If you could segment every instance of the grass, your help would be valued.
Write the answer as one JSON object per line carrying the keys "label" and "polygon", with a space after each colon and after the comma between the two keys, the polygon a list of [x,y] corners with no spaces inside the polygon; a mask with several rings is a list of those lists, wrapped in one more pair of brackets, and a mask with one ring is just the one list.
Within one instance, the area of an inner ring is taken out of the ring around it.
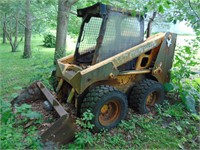
{"label": "grass", "polygon": [[[80,135],[80,131],[77,133],[75,142],[69,145],[70,149],[111,149],[169,149],[198,149],[199,145],[199,133],[198,126],[199,128],[198,120],[194,119],[191,114],[187,112],[184,108],[182,104],[178,103],[171,105],[165,100],[165,105],[161,107],[162,106],[157,106],[157,114],[155,115],[150,114],[146,115],[139,115],[131,111],[131,115],[125,120],[116,128],[108,132],[107,131],[103,132],[93,135],[89,134],[87,129],[83,128],[84,132]],[[83,118],[82,123],[87,125],[87,118]],[[175,112],[178,110],[177,116]]]}
{"label": "grass", "polygon": [[[41,80],[44,82],[48,83],[48,78],[49,78],[54,67],[53,64],[54,52],[54,48],[46,48],[42,46],[43,37],[36,35],[38,36],[33,36],[32,43],[32,58],[28,59],[22,59],[23,49],[23,43],[20,44],[17,52],[13,53],[11,52],[11,48],[9,44],[0,44],[0,108],[1,112],[0,116],[1,122],[0,131],[1,129],[0,140],[2,142],[0,145],[0,149],[37,149],[41,147],[41,144],[39,140],[37,130],[35,126],[29,127],[31,128],[25,129],[20,123],[25,121],[23,119],[19,119],[18,114],[13,114],[12,110],[9,103],[13,98],[17,96],[21,89],[30,85],[33,81],[37,80]],[[27,121],[27,117],[25,120]],[[27,112],[24,113],[27,114]]]}
{"label": "grass", "polygon": [[[130,118],[121,123],[119,127],[108,132],[93,135],[87,134],[86,136],[92,136],[92,138],[87,138],[80,134],[79,137],[79,142],[83,141],[85,148],[92,149],[96,148],[99,149],[112,149],[110,148],[119,149],[167,149],[199,149],[199,116],[194,116],[186,111],[182,104],[177,103],[172,105],[166,104],[162,107],[158,106],[158,112],[156,116],[148,115],[140,115],[133,113]],[[12,53],[9,44],[0,44],[0,78],[1,82],[0,97],[4,100],[9,101],[16,96],[23,87],[26,87],[36,80],[41,80],[47,84],[52,71],[54,68],[53,64],[54,48],[46,48],[42,46],[42,37],[35,35],[32,40],[32,53],[33,57],[29,59],[22,59],[23,49],[23,43],[21,43],[18,49],[18,52]],[[9,131],[6,124],[3,128],[11,133],[4,134],[10,137],[16,144],[21,142],[21,136],[23,135],[24,131],[21,126],[17,127],[9,126]],[[69,146],[76,149],[80,143],[75,142]],[[90,139],[91,143],[84,142],[85,139]],[[13,135],[15,131],[19,131],[19,134]],[[37,141],[33,149],[37,149]],[[28,139],[33,141],[33,145],[35,139]],[[71,51],[67,52],[71,54]],[[12,149],[15,145],[14,143]]]}
{"label": "grass", "polygon": [[19,91],[20,87],[25,87],[29,85],[31,81],[33,81],[34,77],[36,77],[38,73],[38,68],[39,66],[43,66],[45,68],[52,66],[53,62],[54,50],[54,48],[46,48],[42,46],[42,37],[37,36],[33,38],[32,43],[32,58],[28,59],[24,59],[22,58],[23,50],[23,43],[20,44],[17,52],[13,53],[12,54],[11,49],[9,44],[1,44],[0,49],[0,63],[1,67],[0,70],[1,90],[1,96],[6,97],[4,96],[9,97],[14,93]]}

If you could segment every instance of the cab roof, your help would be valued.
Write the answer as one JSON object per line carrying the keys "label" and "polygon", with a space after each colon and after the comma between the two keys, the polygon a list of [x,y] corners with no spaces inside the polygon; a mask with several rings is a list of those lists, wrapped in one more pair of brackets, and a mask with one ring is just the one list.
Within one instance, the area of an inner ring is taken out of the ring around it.
{"label": "cab roof", "polygon": [[[132,14],[133,11],[123,9],[110,6],[110,5],[103,4],[99,2],[91,6],[85,8],[79,9],[77,9],[77,16],[80,17],[84,17],[86,15],[97,17],[102,17],[104,15],[108,15],[109,12],[112,11],[118,12],[125,13],[132,16],[133,12]],[[138,15],[141,13],[137,12],[136,15]]]}

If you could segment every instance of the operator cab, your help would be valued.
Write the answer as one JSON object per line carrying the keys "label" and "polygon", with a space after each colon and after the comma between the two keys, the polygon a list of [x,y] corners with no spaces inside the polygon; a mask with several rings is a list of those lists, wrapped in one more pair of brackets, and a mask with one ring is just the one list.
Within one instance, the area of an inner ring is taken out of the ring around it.
{"label": "operator cab", "polygon": [[[83,9],[78,9],[77,12],[78,17],[82,17],[83,21],[82,22],[80,31],[78,39],[74,56],[75,60],[75,63],[79,65],[83,64],[88,65],[93,65],[126,50],[139,44],[143,42],[144,38],[144,22],[143,18],[139,13],[132,17],[132,11],[126,11],[106,5],[98,3],[94,5]],[[133,64],[128,64],[131,65]]]}

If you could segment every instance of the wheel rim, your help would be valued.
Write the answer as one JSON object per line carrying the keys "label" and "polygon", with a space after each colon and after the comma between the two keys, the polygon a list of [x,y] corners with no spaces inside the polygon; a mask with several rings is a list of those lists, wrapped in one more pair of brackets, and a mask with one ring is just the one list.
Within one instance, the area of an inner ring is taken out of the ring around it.
{"label": "wheel rim", "polygon": [[153,110],[152,109],[155,105],[156,101],[158,97],[157,93],[155,92],[153,92],[149,94],[146,99],[146,107],[148,110],[149,111]]}
{"label": "wheel rim", "polygon": [[108,102],[102,106],[100,110],[99,121],[102,125],[107,126],[116,121],[118,118],[121,112],[121,109],[119,101],[115,100],[112,100]]}

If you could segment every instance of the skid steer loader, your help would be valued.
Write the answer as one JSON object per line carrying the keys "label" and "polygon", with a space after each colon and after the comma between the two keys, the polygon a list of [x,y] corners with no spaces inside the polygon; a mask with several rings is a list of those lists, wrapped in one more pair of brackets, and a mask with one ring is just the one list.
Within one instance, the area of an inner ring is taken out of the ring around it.
{"label": "skid steer loader", "polygon": [[77,111],[77,116],[81,117],[84,112],[89,109],[94,115],[92,122],[95,125],[93,131],[98,132],[102,129],[110,129],[116,127],[121,120],[125,118],[129,107],[142,114],[151,112],[157,103],[162,103],[164,98],[164,91],[163,84],[170,81],[170,69],[172,66],[177,35],[173,33],[159,33],[144,39],[144,21],[143,16],[138,13],[132,17],[132,11],[127,11],[99,3],[83,9],[77,9],[77,16],[82,18],[82,22],[74,54],[57,60],[57,66],[55,74],[56,78],[56,99],[51,93],[41,82],[36,82],[23,91],[21,95],[12,101],[13,104],[31,102],[44,96],[48,101],[43,102],[46,109],[54,108],[61,117],[41,136],[44,142],[51,141],[63,144],[68,142],[73,138],[75,130],[74,121],[69,112],[62,107],[68,103],[74,104]]}

